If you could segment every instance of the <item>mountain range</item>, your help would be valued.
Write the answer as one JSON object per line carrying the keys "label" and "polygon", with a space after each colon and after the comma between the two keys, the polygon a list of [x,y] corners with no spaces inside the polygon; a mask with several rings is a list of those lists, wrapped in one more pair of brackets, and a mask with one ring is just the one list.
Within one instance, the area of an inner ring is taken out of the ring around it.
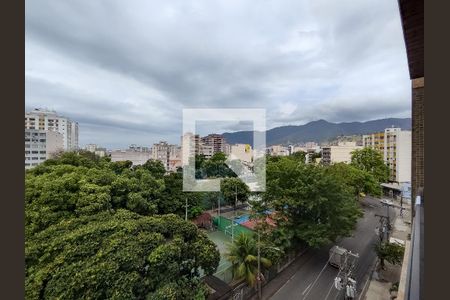
{"label": "mountain range", "polygon": [[[329,141],[339,136],[360,135],[383,131],[389,127],[399,127],[403,130],[411,130],[411,118],[388,118],[361,122],[352,122],[334,123],[323,120],[313,121],[303,125],[292,125],[276,127],[266,131],[266,145],[285,144],[293,144],[311,142],[315,142],[319,143]],[[235,144],[239,143],[246,144],[253,144],[253,131],[240,131],[236,132],[227,132],[222,134],[229,144]]]}

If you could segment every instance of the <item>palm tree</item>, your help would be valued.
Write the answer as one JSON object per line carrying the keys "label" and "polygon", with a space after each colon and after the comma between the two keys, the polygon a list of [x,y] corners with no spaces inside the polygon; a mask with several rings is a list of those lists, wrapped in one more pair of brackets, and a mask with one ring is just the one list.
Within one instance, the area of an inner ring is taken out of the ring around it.
{"label": "palm tree", "polygon": [[[258,273],[257,244],[255,240],[248,235],[241,233],[235,240],[233,244],[230,244],[228,248],[228,252],[226,256],[231,263],[232,263],[234,279],[237,280],[245,279],[249,286],[254,287],[255,285]],[[268,268],[271,266],[271,262],[268,258],[260,257],[260,261],[264,268]]]}

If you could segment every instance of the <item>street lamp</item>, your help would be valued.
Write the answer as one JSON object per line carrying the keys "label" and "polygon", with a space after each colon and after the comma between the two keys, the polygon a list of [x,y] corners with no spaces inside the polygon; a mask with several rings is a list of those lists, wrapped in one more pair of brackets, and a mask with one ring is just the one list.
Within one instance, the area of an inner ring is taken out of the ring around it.
{"label": "street lamp", "polygon": [[258,233],[257,231],[258,237],[257,251],[257,255],[258,273],[257,277],[258,285],[258,299],[262,299],[261,282],[261,274],[260,257],[260,231],[258,227]]}
{"label": "street lamp", "polygon": [[234,207],[232,220],[231,224],[232,234],[232,244],[234,241],[234,221],[236,217],[236,213],[237,199],[237,184],[236,182],[235,189],[235,203]]}

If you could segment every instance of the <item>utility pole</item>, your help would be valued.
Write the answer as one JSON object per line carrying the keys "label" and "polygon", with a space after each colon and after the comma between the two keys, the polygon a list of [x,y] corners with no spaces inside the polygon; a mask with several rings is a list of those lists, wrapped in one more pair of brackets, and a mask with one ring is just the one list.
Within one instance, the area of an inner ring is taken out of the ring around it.
{"label": "utility pole", "polygon": [[232,242],[234,242],[234,223],[236,216],[237,197],[237,183],[235,186],[235,203],[233,212],[233,216],[231,224],[232,230]]}
{"label": "utility pole", "polygon": [[379,233],[380,243],[381,241],[382,243],[386,236],[387,239],[389,239],[389,235],[388,232],[390,229],[387,223],[388,223],[388,218],[387,216],[375,214],[375,216],[379,217],[380,218],[379,221],[380,222]]}
{"label": "utility pole", "polygon": [[387,237],[387,242],[389,242],[391,226],[390,219],[390,208],[389,210],[390,206],[388,205],[386,205],[387,211],[387,229],[386,233]]}
{"label": "utility pole", "polygon": [[[359,258],[359,254],[355,253],[353,253],[350,251],[346,251],[345,253],[345,257],[344,266],[341,270],[343,271],[342,286],[345,290],[344,291],[344,299],[354,299],[354,295],[356,291],[356,281],[352,278],[356,260]],[[351,262],[350,264],[349,259],[350,255],[353,258]]]}
{"label": "utility pole", "polygon": [[189,220],[188,219],[188,200],[189,199],[185,198],[185,221]]}
{"label": "utility pole", "polygon": [[262,299],[261,281],[262,280],[261,276],[260,255],[260,232],[258,227],[258,241],[257,254],[258,272],[257,276],[258,290],[258,299]]}
{"label": "utility pole", "polygon": [[218,199],[218,205],[217,214],[219,218],[220,216],[220,207],[221,197],[219,194]]}

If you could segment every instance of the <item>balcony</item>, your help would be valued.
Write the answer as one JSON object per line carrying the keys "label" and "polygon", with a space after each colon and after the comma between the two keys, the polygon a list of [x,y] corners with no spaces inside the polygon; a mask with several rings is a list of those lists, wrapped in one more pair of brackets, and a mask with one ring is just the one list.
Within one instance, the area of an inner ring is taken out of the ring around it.
{"label": "balcony", "polygon": [[399,286],[398,299],[411,300],[424,299],[424,284],[423,286],[424,278],[424,199],[423,194],[416,196],[415,207],[415,212],[412,223],[411,241],[406,243],[403,265]]}

